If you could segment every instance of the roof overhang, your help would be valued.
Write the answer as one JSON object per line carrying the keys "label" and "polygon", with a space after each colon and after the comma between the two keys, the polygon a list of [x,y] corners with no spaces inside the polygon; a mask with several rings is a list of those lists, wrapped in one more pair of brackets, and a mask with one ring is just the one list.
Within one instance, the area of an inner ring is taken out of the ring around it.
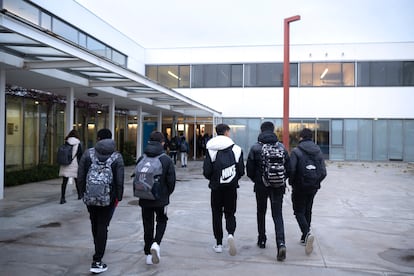
{"label": "roof overhang", "polygon": [[140,106],[143,112],[149,114],[157,114],[161,111],[164,116],[221,117],[221,112],[217,111],[157,83],[144,76],[97,55],[57,35],[42,29],[2,10],[0,14],[0,67],[6,70],[6,83],[30,89],[35,89],[52,92],[56,94],[65,96],[69,88],[73,88],[75,98],[83,101],[96,103],[105,105],[114,99],[116,108],[136,111]]}

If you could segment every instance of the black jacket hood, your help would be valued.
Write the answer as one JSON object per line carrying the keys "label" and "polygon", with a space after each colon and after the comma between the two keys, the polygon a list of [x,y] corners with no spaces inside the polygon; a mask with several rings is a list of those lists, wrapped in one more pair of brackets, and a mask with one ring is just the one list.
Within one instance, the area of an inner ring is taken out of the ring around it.
{"label": "black jacket hood", "polygon": [[308,139],[304,139],[299,142],[298,148],[299,148],[304,151],[310,155],[315,155],[319,154],[320,150],[320,147],[313,142],[312,140]]}
{"label": "black jacket hood", "polygon": [[148,156],[152,157],[157,156],[163,153],[164,151],[164,149],[161,143],[156,141],[148,141],[148,143],[144,151],[144,153]]}
{"label": "black jacket hood", "polygon": [[276,134],[274,132],[270,131],[265,131],[261,133],[260,133],[258,137],[258,141],[261,143],[265,144],[266,143],[273,143],[271,144],[278,142],[278,138]]}

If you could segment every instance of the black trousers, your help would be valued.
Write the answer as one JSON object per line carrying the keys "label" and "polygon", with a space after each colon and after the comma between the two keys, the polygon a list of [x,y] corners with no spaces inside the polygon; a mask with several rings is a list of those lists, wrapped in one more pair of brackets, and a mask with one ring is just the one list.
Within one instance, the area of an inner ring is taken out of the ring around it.
{"label": "black trousers", "polygon": [[312,212],[313,203],[317,190],[306,191],[296,190],[294,189],[292,192],[292,203],[295,216],[299,226],[302,233],[302,238],[304,238],[309,231],[311,226]]}
{"label": "black trousers", "polygon": [[267,240],[266,235],[265,218],[266,216],[268,199],[270,199],[271,205],[272,218],[273,218],[276,236],[276,245],[279,247],[281,243],[285,244],[284,224],[282,211],[283,199],[285,188],[269,188],[262,185],[256,185],[255,190],[256,195],[257,211],[258,240]]}
{"label": "black trousers", "polygon": [[[144,232],[144,252],[146,255],[150,254],[150,249],[153,242],[155,242],[159,245],[161,242],[165,232],[167,224],[168,219],[167,214],[167,206],[163,207],[142,207],[142,216]],[[156,218],[155,237],[154,232],[155,220]]]}
{"label": "black trousers", "polygon": [[115,209],[115,205],[111,204],[110,206],[87,206],[90,216],[91,226],[94,244],[95,248],[95,252],[93,256],[93,261],[100,262],[104,255],[106,247],[107,239],[108,228],[113,215]]}
{"label": "black trousers", "polygon": [[222,224],[223,214],[224,212],[226,229],[228,233],[234,235],[236,227],[236,217],[235,217],[237,198],[237,187],[232,187],[230,188],[224,188],[215,190],[211,190],[211,201],[212,217],[213,231],[217,244],[222,244],[223,236],[223,228]]}

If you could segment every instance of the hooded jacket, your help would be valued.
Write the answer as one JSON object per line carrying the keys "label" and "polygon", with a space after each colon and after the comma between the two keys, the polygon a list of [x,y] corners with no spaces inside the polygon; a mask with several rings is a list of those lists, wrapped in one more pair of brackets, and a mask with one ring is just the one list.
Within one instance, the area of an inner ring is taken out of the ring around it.
{"label": "hooded jacket", "polygon": [[[261,155],[262,145],[268,143],[273,144],[279,141],[275,133],[271,131],[265,131],[260,133],[258,137],[258,141],[254,144],[252,146],[249,152],[247,163],[246,168],[247,166],[247,175],[255,184],[255,189],[257,184],[265,187],[262,178],[262,164]],[[286,179],[290,174],[290,158],[288,153],[285,149],[284,154],[284,165],[286,173]],[[285,148],[283,144],[279,144],[284,148]]]}
{"label": "hooded jacket", "polygon": [[[301,155],[298,153],[299,149],[311,156],[314,156],[314,159],[320,162],[321,166],[322,175],[323,177],[320,181],[321,181],[325,178],[327,173],[326,171],[326,167],[322,153],[319,146],[310,139],[304,139],[299,142],[297,148],[293,149],[292,152],[290,161],[291,163],[291,169],[292,167],[289,183],[294,190],[299,188],[301,183],[300,182],[301,177],[299,174],[298,165],[300,160],[299,159]],[[319,183],[319,189],[320,187],[320,182]]]}
{"label": "hooded jacket", "polygon": [[[173,192],[175,188],[176,177],[174,164],[170,157],[164,154],[162,155],[160,154],[164,153],[164,149],[161,143],[156,141],[149,141],[144,151],[145,154],[150,157],[154,157],[160,155],[160,161],[162,165],[162,174],[160,182],[161,185],[160,198],[157,200],[139,199],[139,205],[142,207],[162,207],[168,205],[170,196]],[[137,163],[144,157],[142,156],[138,159]]]}
{"label": "hooded jacket", "polygon": [[[113,179],[111,190],[111,204],[116,200],[121,201],[123,197],[124,185],[124,162],[121,154],[117,153],[117,157],[114,161],[111,166],[112,167]],[[79,196],[82,197],[86,189],[86,180],[87,174],[92,163],[89,151],[90,150],[86,150],[82,156],[79,163],[77,182],[78,191],[80,192]],[[94,147],[96,156],[99,161],[104,162],[110,157],[115,150],[115,141],[111,139],[104,139],[98,141]]]}
{"label": "hooded jacket", "polygon": [[205,178],[209,180],[209,189],[218,189],[219,185],[216,180],[212,178],[214,172],[213,169],[213,164],[216,160],[217,152],[232,146],[232,150],[234,154],[236,162],[236,175],[237,179],[236,183],[234,187],[239,188],[238,181],[245,173],[245,168],[242,149],[232,141],[232,139],[224,135],[218,135],[207,142],[206,148],[207,150],[203,165],[203,174]]}

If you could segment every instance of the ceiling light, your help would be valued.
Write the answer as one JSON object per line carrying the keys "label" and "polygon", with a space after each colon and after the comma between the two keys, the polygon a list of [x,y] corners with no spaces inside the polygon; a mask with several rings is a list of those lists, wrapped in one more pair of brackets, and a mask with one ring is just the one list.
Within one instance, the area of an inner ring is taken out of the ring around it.
{"label": "ceiling light", "polygon": [[87,93],[87,96],[90,97],[97,97],[98,95],[98,93],[94,92],[91,92]]}
{"label": "ceiling light", "polygon": [[168,71],[168,74],[175,78],[179,80],[180,80],[182,79],[170,71]]}
{"label": "ceiling light", "polygon": [[323,79],[327,73],[328,72],[328,68],[326,68],[323,72],[320,77],[320,79]]}

